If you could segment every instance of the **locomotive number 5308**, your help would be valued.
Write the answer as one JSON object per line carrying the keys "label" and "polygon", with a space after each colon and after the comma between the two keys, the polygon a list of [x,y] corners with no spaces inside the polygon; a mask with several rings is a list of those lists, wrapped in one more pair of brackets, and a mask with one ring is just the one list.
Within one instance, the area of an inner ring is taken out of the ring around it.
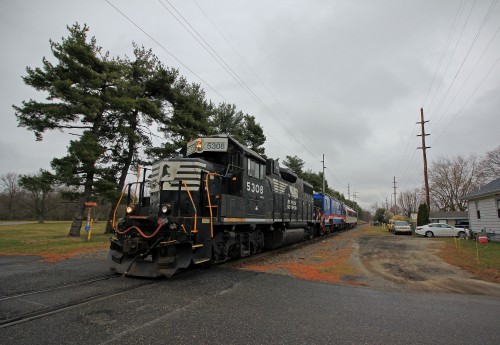
{"label": "locomotive number 5308", "polygon": [[263,194],[263,186],[258,184],[253,183],[248,181],[247,184],[247,191],[254,193],[261,194]]}

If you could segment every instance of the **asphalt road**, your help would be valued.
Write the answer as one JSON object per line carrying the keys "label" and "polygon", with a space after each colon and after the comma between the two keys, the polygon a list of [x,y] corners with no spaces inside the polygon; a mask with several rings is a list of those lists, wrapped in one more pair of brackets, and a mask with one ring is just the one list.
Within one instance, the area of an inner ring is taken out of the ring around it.
{"label": "asphalt road", "polygon": [[[102,254],[50,264],[39,263],[33,258],[0,257],[0,321],[31,310],[44,310],[59,303],[67,307],[17,324],[0,325],[0,337],[2,344],[241,344],[494,344],[500,344],[500,329],[497,321],[500,314],[500,299],[491,297],[457,294],[392,291],[306,281],[287,276],[239,270],[219,266],[185,273],[168,280],[146,280],[120,277],[112,278]],[[96,279],[107,278],[94,283],[63,287],[67,284]],[[42,291],[34,294],[22,295],[35,290]],[[50,290],[61,286],[60,292]]]}

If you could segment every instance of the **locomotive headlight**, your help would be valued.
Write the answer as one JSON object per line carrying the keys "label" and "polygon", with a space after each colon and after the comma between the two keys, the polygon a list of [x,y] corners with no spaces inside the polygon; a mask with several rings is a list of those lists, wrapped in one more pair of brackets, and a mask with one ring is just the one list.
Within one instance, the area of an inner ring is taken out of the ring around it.
{"label": "locomotive headlight", "polygon": [[203,142],[201,138],[198,138],[196,141],[195,145],[196,151],[200,152],[203,151]]}
{"label": "locomotive headlight", "polygon": [[126,212],[127,214],[131,214],[134,210],[134,207],[131,205],[126,208]]}
{"label": "locomotive headlight", "polygon": [[176,223],[171,223],[169,227],[169,229],[173,231],[177,230],[177,226],[178,227]]}
{"label": "locomotive headlight", "polygon": [[170,207],[166,204],[164,205],[162,205],[161,210],[162,213],[166,214],[168,212],[169,208]]}

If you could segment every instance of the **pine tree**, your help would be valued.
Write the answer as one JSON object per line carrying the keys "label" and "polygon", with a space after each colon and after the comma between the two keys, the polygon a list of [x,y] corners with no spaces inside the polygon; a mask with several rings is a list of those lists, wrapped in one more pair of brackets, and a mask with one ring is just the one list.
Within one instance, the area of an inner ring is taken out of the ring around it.
{"label": "pine tree", "polygon": [[424,203],[420,205],[418,209],[417,220],[417,226],[425,225],[430,223],[429,215],[429,211],[426,203]]}
{"label": "pine tree", "polygon": [[111,223],[119,198],[119,192],[123,190],[128,172],[133,165],[145,163],[138,159],[139,151],[153,148],[151,139],[152,133],[151,128],[154,123],[166,126],[171,122],[169,117],[175,97],[174,85],[178,78],[178,71],[166,68],[151,51],[134,44],[134,59],[127,59],[122,61],[125,67],[124,80],[126,81],[119,90],[119,110],[114,114],[115,118],[113,122],[114,132],[119,134],[122,140],[115,141],[113,146],[109,153],[112,157],[113,163],[110,168],[109,179],[117,181],[116,186],[112,189],[110,185],[103,184],[103,191],[108,190],[107,198],[112,204],[105,233],[112,233]]}
{"label": "pine tree", "polygon": [[87,39],[88,26],[76,24],[68,28],[70,34],[59,43],[50,41],[52,53],[57,60],[57,65],[44,58],[42,68],[27,68],[27,74],[23,79],[26,84],[48,94],[45,102],[31,100],[22,102],[22,106],[14,106],[19,125],[33,131],[37,140],[42,140],[44,132],[48,130],[69,130],[77,131],[80,138],[70,142],[67,156],[51,161],[59,180],[69,186],[80,187],[82,192],[76,207],[74,219],[68,236],[79,237],[85,209],[85,202],[90,201],[93,195],[94,181],[107,172],[109,160],[104,155],[108,148],[109,143],[116,139],[115,134],[112,130],[113,116],[118,108],[116,103],[117,93],[122,82],[123,66],[121,62],[109,59],[108,54],[101,53],[101,47],[97,46],[95,38]]}
{"label": "pine tree", "polygon": [[210,124],[210,118],[213,114],[213,105],[205,100],[205,93],[200,85],[194,83],[190,85],[184,77],[179,77],[172,86],[172,96],[169,102],[171,106],[171,113],[169,117],[158,129],[163,132],[167,140],[162,146],[145,150],[151,159],[159,159],[171,156],[177,150],[183,148],[191,140],[199,136],[206,136],[214,133]]}

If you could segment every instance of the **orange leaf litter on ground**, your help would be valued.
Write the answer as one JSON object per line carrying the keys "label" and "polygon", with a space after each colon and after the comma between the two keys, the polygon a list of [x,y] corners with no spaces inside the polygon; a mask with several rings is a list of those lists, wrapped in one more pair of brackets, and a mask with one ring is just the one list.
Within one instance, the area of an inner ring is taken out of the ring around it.
{"label": "orange leaf litter on ground", "polygon": [[[43,252],[34,254],[22,254],[22,256],[31,256],[42,257],[41,262],[48,263],[53,263],[83,255],[96,253],[103,250],[108,246],[101,248],[97,248],[85,249],[67,253],[62,254],[60,253],[47,253]],[[20,254],[12,253],[2,253],[1,256],[17,256]]]}
{"label": "orange leaf litter on ground", "polygon": [[276,262],[261,264],[257,263],[244,265],[240,269],[270,273],[276,273],[280,274],[287,273],[297,278],[314,281],[337,283],[345,283],[351,285],[366,285],[366,284],[354,281],[346,281],[342,278],[347,275],[351,276],[357,272],[350,263],[350,258],[352,251],[351,245],[335,250],[327,248],[328,243],[322,243],[322,248],[319,248],[313,253],[306,258],[300,258],[298,262],[296,258],[289,260],[284,260],[280,259]]}
{"label": "orange leaf litter on ground", "polygon": [[82,255],[95,253],[104,250],[101,248],[102,249],[96,248],[92,248],[94,249],[79,250],[74,252],[62,254],[46,253],[42,253],[38,254],[43,258],[42,262],[51,263],[52,263],[72,258]]}

